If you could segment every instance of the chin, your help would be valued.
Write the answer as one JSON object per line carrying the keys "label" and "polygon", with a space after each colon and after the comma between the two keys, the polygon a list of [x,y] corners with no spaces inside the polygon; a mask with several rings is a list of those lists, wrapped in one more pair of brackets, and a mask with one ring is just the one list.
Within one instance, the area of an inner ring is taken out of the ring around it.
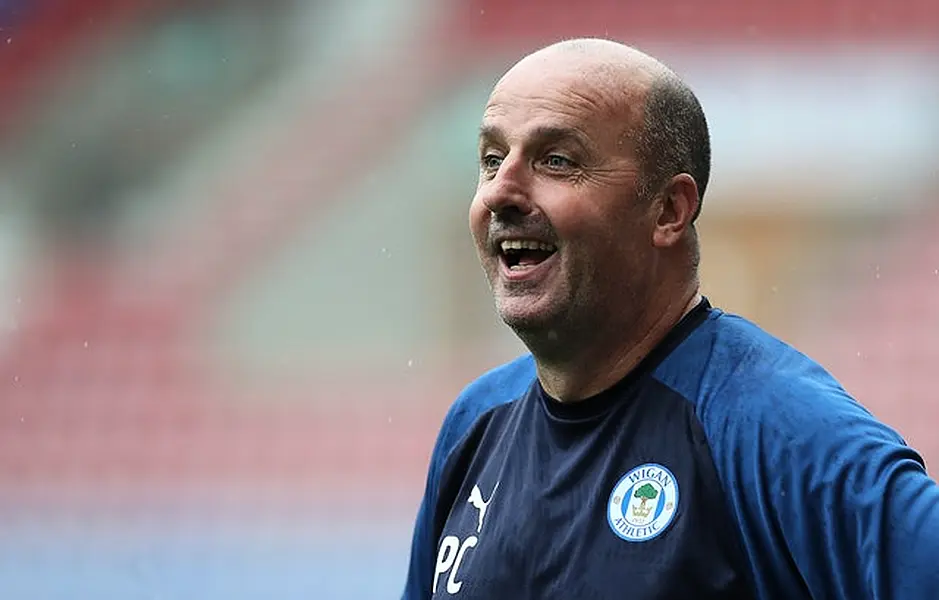
{"label": "chin", "polygon": [[558,316],[555,311],[540,307],[534,302],[526,302],[520,299],[514,299],[498,303],[497,310],[503,322],[521,336],[525,334],[531,335],[553,329],[557,322]]}

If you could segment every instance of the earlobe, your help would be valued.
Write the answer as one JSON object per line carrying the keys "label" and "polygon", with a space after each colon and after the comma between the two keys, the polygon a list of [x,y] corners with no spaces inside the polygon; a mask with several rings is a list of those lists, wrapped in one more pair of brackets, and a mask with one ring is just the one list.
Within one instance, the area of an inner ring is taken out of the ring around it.
{"label": "earlobe", "polygon": [[653,237],[653,242],[656,247],[670,247],[678,243],[687,229],[691,225],[699,203],[697,185],[691,176],[685,173],[674,176],[664,190],[661,200],[661,205]]}

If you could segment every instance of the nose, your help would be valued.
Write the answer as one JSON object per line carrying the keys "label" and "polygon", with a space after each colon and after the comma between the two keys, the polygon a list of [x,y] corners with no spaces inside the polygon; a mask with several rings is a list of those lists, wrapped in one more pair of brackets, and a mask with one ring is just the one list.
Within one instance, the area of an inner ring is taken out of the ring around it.
{"label": "nose", "polygon": [[477,192],[478,199],[492,214],[505,216],[513,214],[527,215],[533,211],[533,205],[530,194],[530,186],[529,175],[524,161],[507,156],[500,165],[494,176],[490,179],[482,181]]}

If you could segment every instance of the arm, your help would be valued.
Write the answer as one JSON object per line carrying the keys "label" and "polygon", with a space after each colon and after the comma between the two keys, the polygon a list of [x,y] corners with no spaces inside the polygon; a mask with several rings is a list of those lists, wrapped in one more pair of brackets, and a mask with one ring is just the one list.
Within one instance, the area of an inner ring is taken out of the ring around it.
{"label": "arm", "polygon": [[771,398],[758,401],[757,419],[725,420],[737,452],[721,451],[723,466],[760,597],[802,597],[844,599],[915,600],[939,597],[939,485],[927,475],[921,458],[895,432],[877,420],[831,381],[810,380],[770,387]]}
{"label": "arm", "polygon": [[431,596],[431,590],[437,546],[437,500],[440,493],[440,479],[449,456],[480,416],[491,408],[521,395],[534,382],[534,363],[530,356],[526,355],[484,374],[465,389],[450,408],[443,422],[432,453],[424,492],[413,531],[409,566],[402,600],[428,600]]}
{"label": "arm", "polygon": [[789,439],[769,440],[768,454],[778,457],[776,473],[770,478],[769,504],[803,579],[815,598],[874,598],[883,600],[939,598],[939,486],[927,475],[922,459],[891,430],[846,397],[829,399],[822,397],[815,409],[792,423],[802,429]]}
{"label": "arm", "polygon": [[434,511],[439,488],[440,474],[451,444],[449,435],[454,419],[454,408],[450,408],[439,433],[432,453],[423,497],[420,504],[414,526],[411,543],[410,558],[402,600],[428,600],[431,596],[430,584],[432,577],[434,554],[437,542],[434,532]]}

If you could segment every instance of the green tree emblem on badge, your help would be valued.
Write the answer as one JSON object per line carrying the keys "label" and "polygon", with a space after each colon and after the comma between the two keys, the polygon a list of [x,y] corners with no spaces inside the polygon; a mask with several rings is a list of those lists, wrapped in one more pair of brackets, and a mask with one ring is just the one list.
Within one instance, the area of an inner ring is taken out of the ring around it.
{"label": "green tree emblem on badge", "polygon": [[648,516],[652,509],[651,505],[647,508],[646,504],[648,500],[653,500],[657,497],[659,492],[651,484],[647,483],[638,488],[634,493],[634,497],[640,499],[640,505],[632,507],[632,511],[635,516],[644,518]]}

